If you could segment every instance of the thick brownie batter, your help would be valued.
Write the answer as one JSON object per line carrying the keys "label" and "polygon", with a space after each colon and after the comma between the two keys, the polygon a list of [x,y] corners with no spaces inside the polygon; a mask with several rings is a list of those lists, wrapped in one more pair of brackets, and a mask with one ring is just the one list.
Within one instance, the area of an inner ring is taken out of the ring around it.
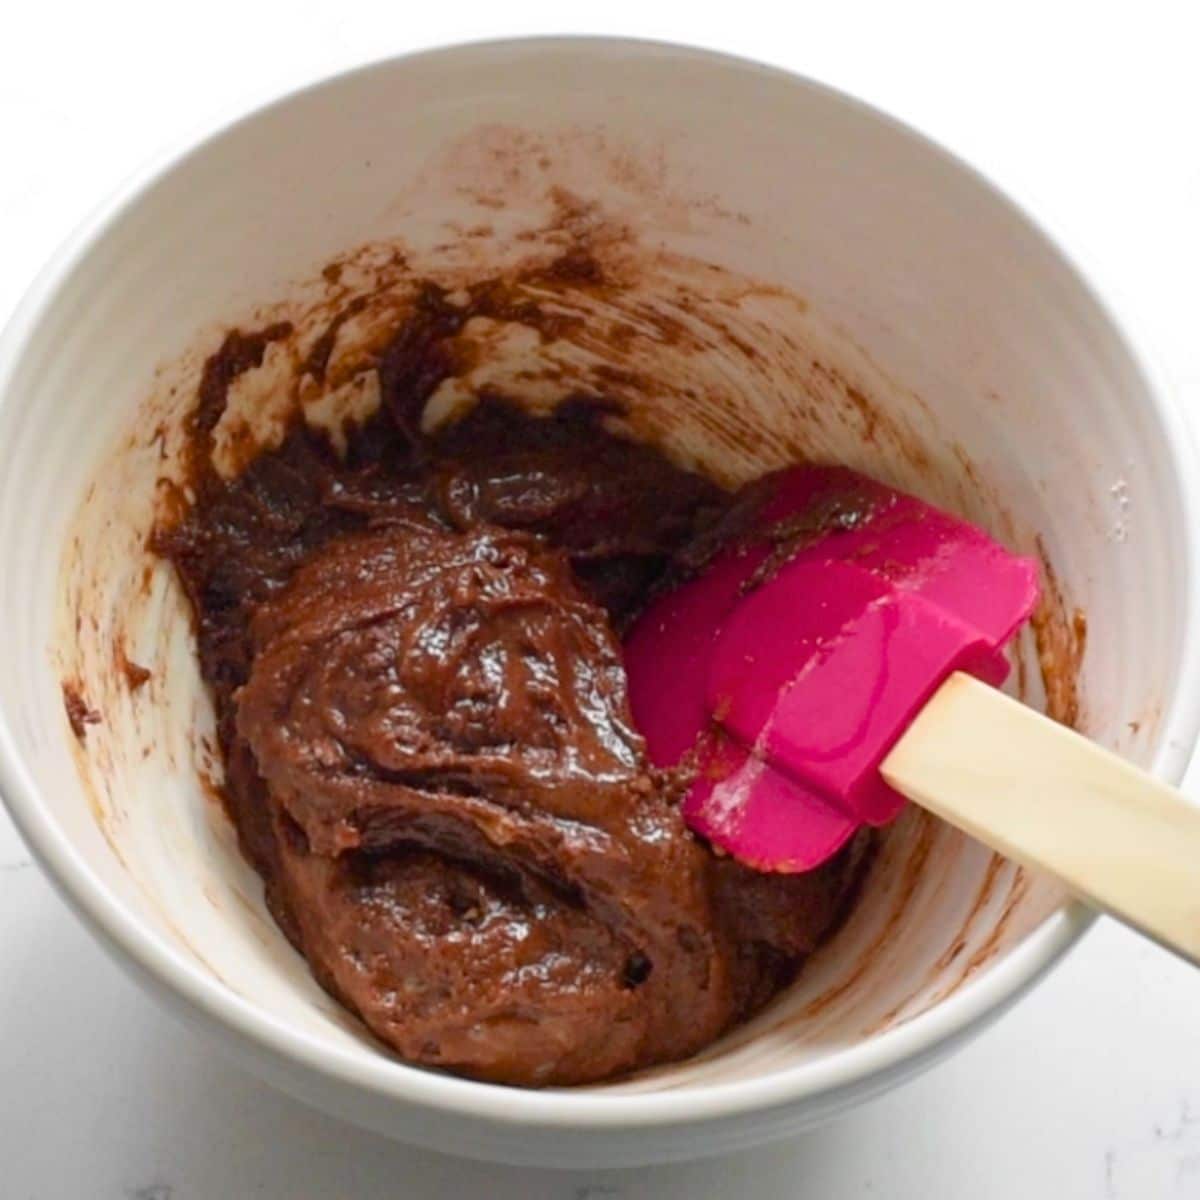
{"label": "thick brownie batter", "polygon": [[270,909],[322,984],[406,1059],[492,1080],[532,1085],[581,1083],[691,1054],[771,998],[842,913],[865,856],[861,839],[816,872],[790,877],[758,875],[714,854],[685,828],[676,805],[685,777],[651,769],[630,715],[618,633],[652,591],[688,571],[736,530],[753,493],[734,498],[648,449],[605,434],[590,406],[568,400],[552,419],[532,419],[492,397],[435,438],[417,432],[418,413],[447,366],[440,338],[462,318],[439,310],[436,294],[379,359],[383,406],[336,455],[323,435],[295,421],[279,448],[260,454],[238,478],[226,482],[210,466],[211,441],[231,382],[289,328],[232,334],[207,365],[191,424],[192,505],[155,543],[174,563],[195,609],[202,671],[216,699],[230,810],[245,852],[264,878]]}

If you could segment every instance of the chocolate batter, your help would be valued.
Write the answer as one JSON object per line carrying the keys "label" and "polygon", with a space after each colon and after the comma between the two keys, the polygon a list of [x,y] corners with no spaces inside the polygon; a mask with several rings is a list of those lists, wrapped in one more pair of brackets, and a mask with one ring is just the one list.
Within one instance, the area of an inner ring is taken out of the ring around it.
{"label": "chocolate batter", "polygon": [[772,997],[837,920],[859,875],[867,846],[861,839],[817,871],[792,877],[758,875],[716,855],[687,831],[676,808],[685,777],[651,769],[629,711],[618,633],[651,592],[690,570],[735,531],[753,492],[734,498],[648,449],[603,433],[593,404],[567,400],[552,419],[531,419],[493,396],[440,436],[421,436],[417,423],[423,404],[449,367],[443,341],[463,317],[431,291],[379,360],[383,405],[337,455],[324,437],[297,419],[282,442],[228,482],[210,467],[212,440],[230,384],[290,328],[231,334],[207,365],[191,421],[193,504],[155,543],[174,562],[195,610],[202,672],[216,699],[230,808],[244,851],[263,877],[271,911],[324,986],[406,1059],[484,1079],[530,1085],[582,1083],[692,1054]]}

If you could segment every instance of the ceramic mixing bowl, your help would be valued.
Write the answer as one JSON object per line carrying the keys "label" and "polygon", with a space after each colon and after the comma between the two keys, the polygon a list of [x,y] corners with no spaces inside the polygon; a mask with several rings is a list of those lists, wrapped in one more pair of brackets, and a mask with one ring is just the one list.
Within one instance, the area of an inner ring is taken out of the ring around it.
{"label": "ceramic mixing bowl", "polygon": [[[398,313],[418,276],[457,286],[537,256],[585,251],[620,285],[603,303],[570,280],[533,300],[584,316],[555,338],[512,319],[472,330],[470,365],[434,395],[427,421],[450,420],[483,387],[506,389],[544,410],[570,389],[617,400],[616,425],[730,484],[802,455],[847,462],[965,513],[1047,565],[1046,604],[1021,648],[1015,687],[1099,741],[1170,780],[1179,780],[1196,736],[1196,516],[1195,472],[1180,421],[1130,333],[1057,245],[983,178],[909,129],[843,95],[777,70],[689,48],[626,41],[548,39],[461,46],[381,62],[302,89],[215,131],[126,186],[59,253],[11,320],[0,355],[0,789],[44,870],[91,929],[159,998],[247,1065],[293,1095],[375,1130],[454,1153],[527,1163],[617,1165],[711,1154],[787,1135],[894,1085],[954,1049],[1033,985],[1086,928],[1090,917],[1052,886],[915,812],[890,831],[854,914],[781,999],[695,1059],[597,1087],[551,1092],[495,1087],[408,1066],[384,1050],[319,989],[264,910],[258,879],[240,857],[212,786],[221,774],[180,590],[145,547],[201,364],[228,328],[286,316],[295,333],[239,384],[235,405],[257,439],[271,438],[274,397],[296,394],[314,417],[371,406],[371,322]],[[358,290],[374,297],[339,336],[328,388],[299,387],[298,364],[329,307]],[[76,738],[64,710],[64,683],[100,717]],[[150,668],[150,682],[133,688],[122,655]]]}

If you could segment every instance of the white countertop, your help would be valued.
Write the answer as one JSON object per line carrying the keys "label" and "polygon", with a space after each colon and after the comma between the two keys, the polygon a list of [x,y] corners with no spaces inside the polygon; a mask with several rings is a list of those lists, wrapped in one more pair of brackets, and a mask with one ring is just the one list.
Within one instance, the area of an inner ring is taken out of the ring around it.
{"label": "white countertop", "polygon": [[[512,1200],[663,1200],[879,1197],[953,1200],[1200,1197],[1200,975],[1106,920],[1030,998],[948,1064],[818,1132],[773,1148],[695,1165],[614,1172],[532,1172],[465,1163],[409,1149],[340,1124],[289,1101],[218,1057],[161,1011],[103,955],[45,883],[4,816],[0,815],[0,1197],[13,1200],[205,1200],[467,1196]],[[214,0],[179,11],[169,3],[34,1],[6,10],[0,50],[0,319],[59,240],[124,175],[202,120],[278,83],[395,50],[469,37],[570,30],[632,33],[707,44],[792,66],[882,105],[963,153],[1085,253],[1090,270],[1140,319],[1184,402],[1200,409],[1200,16],[1191,0],[1126,5],[1126,24],[1098,15],[1118,6],[1014,1],[997,6],[920,1],[789,6],[745,0],[706,14],[697,3],[607,3],[602,9],[537,3],[416,5],[370,0],[340,5]]]}

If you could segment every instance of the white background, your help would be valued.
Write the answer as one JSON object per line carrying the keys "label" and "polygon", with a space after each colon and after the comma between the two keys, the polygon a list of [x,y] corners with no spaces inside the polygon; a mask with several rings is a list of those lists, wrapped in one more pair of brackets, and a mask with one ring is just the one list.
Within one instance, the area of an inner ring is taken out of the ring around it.
{"label": "white background", "polygon": [[[996,1028],[935,1072],[823,1130],[778,1147],[691,1166],[615,1172],[541,1173],[473,1165],[405,1148],[336,1123],[281,1097],[214,1055],[155,1008],[96,948],[50,891],[4,817],[0,815],[0,1198],[203,1200],[468,1196],[506,1200],[655,1200],[883,1197],[957,1200],[1200,1197],[1200,975],[1105,921],[1049,980]],[[364,2],[323,4],[214,0],[198,4],[10,0],[0,24],[0,317],[5,317],[40,264],[94,203],[149,156],[236,105],[337,66],[446,40],[536,32],[613,32],[686,40],[773,61],[842,87],[908,120],[970,159],[1083,252],[1090,271],[1139,318],[1185,405],[1200,410],[1200,11],[1193,0],[1164,3],[887,2],[585,3]]]}

